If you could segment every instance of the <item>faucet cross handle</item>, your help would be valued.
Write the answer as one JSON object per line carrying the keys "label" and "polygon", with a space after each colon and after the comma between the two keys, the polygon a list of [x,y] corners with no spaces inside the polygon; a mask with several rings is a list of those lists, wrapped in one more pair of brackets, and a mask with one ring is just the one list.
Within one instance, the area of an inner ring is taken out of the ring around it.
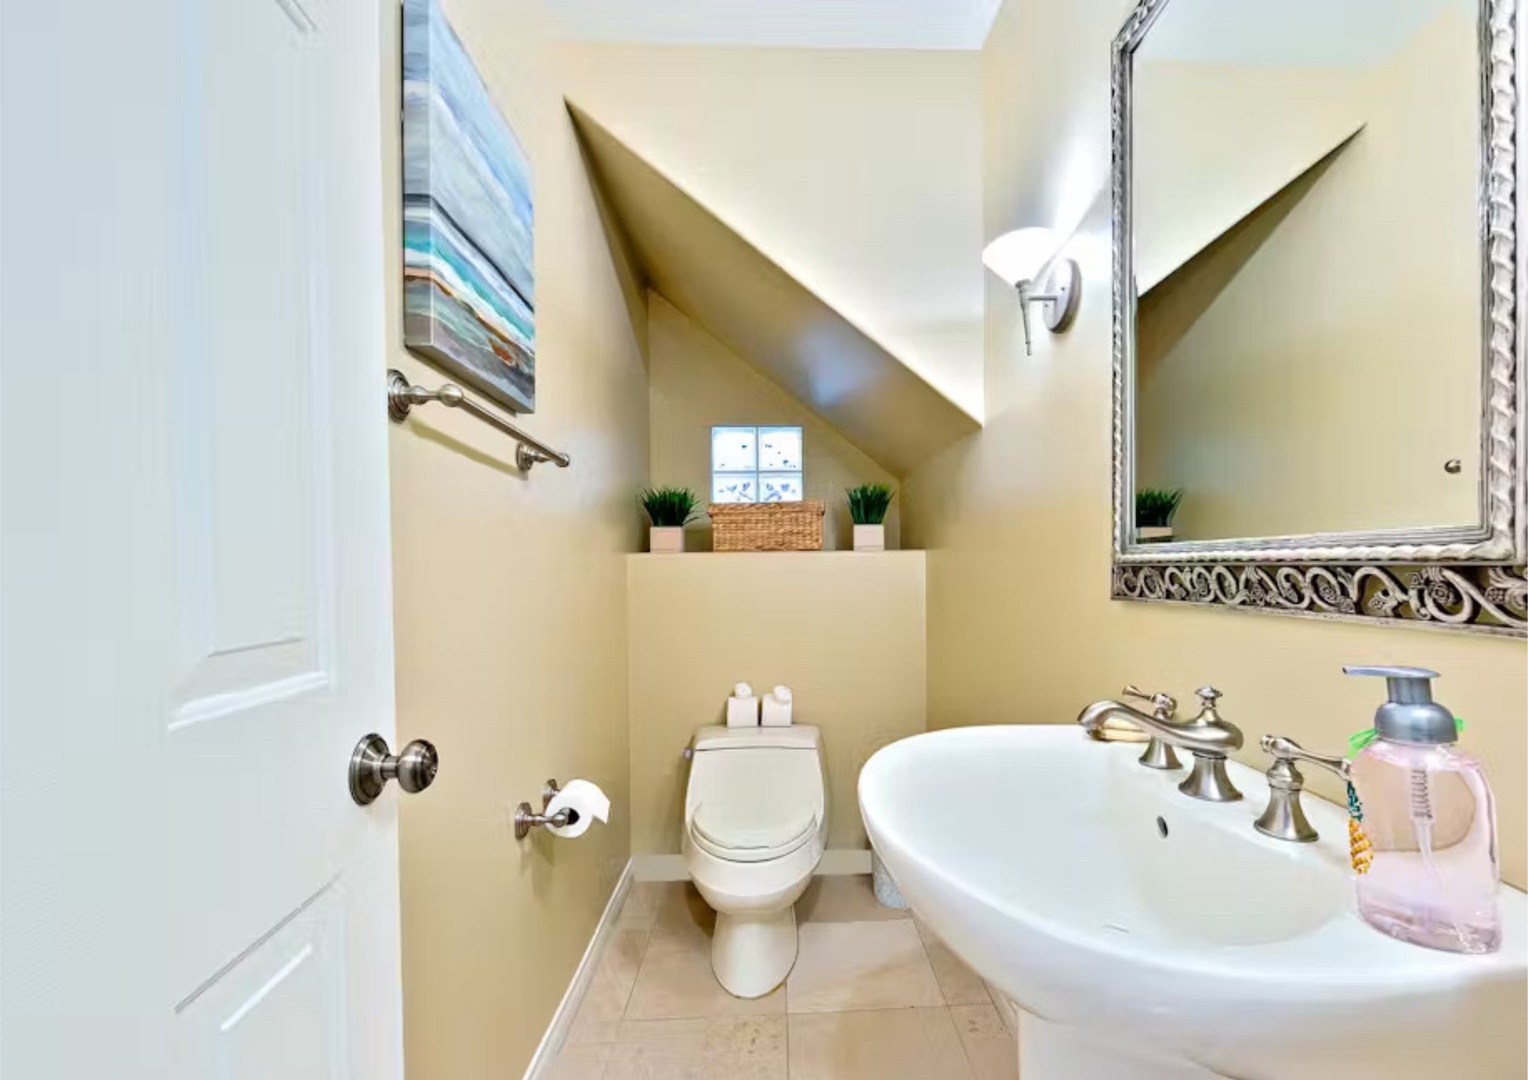
{"label": "faucet cross handle", "polygon": [[1165,693],[1148,693],[1131,684],[1123,688],[1122,692],[1125,696],[1150,702],[1154,707],[1160,719],[1170,719],[1175,715],[1178,703],[1175,698]]}
{"label": "faucet cross handle", "polygon": [[1203,707],[1207,709],[1213,709],[1218,701],[1223,695],[1221,691],[1212,686],[1206,686],[1198,689],[1196,693]]}

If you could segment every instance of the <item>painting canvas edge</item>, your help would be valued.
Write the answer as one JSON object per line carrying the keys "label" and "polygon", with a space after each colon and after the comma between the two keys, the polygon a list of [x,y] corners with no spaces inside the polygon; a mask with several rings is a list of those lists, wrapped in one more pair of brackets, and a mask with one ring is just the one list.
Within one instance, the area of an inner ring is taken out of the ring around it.
{"label": "painting canvas edge", "polygon": [[534,209],[532,168],[529,157],[436,0],[402,0],[403,23],[401,252],[403,267],[403,341],[404,347],[514,413],[535,411]]}

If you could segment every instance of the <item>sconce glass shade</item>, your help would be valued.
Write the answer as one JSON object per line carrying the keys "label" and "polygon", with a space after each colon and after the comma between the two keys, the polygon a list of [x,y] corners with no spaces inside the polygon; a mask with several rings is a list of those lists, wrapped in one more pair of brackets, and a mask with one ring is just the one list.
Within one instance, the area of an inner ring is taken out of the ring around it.
{"label": "sconce glass shade", "polygon": [[1055,238],[1052,230],[1042,227],[1029,227],[1012,231],[993,240],[983,251],[982,260],[987,269],[1011,286],[1017,286],[1020,282],[1031,281],[1055,251]]}

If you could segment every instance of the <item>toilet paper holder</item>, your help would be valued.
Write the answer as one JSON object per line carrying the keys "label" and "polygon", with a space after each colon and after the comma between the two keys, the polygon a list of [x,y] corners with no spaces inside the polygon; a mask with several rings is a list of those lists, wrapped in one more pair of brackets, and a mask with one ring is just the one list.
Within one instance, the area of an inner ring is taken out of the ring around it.
{"label": "toilet paper holder", "polygon": [[549,815],[545,813],[553,798],[560,792],[560,787],[554,779],[546,781],[542,793],[542,812],[536,813],[530,802],[523,802],[517,807],[514,817],[514,835],[517,840],[523,840],[528,836],[532,828],[549,826],[562,827],[572,824],[579,819],[577,812],[570,808],[565,808],[555,814]]}

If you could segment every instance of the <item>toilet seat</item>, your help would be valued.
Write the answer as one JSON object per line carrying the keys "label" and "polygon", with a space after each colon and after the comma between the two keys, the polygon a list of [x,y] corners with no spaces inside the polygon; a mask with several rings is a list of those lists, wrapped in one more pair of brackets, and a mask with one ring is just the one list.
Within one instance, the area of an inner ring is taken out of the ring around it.
{"label": "toilet seat", "polygon": [[816,815],[809,810],[742,798],[724,801],[702,803],[696,807],[691,819],[692,839],[698,847],[719,858],[734,862],[754,863],[766,861],[788,855],[812,839],[818,824]]}
{"label": "toilet seat", "polygon": [[784,738],[758,728],[748,733],[722,731],[704,736],[704,751],[697,751],[689,783],[686,830],[691,845],[707,854],[730,863],[759,864],[785,858],[813,839],[821,831],[824,809],[823,777],[815,732],[792,731]]}

